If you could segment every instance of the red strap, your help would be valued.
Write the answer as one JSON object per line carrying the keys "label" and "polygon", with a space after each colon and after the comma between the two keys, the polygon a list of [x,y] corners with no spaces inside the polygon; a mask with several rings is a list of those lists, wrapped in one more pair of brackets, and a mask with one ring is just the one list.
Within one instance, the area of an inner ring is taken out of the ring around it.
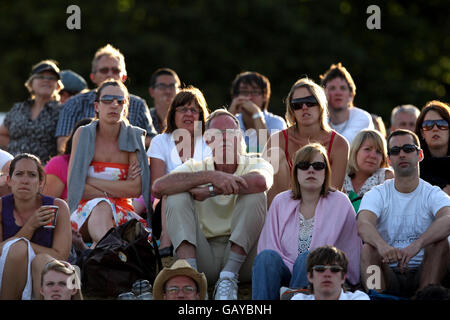
{"label": "red strap", "polygon": [[327,152],[328,158],[330,159],[331,150],[332,146],[336,133],[334,130],[332,132],[330,141]]}
{"label": "red strap", "polygon": [[291,159],[289,155],[288,148],[288,135],[287,130],[289,129],[283,129],[282,132],[284,136],[285,140],[285,155],[290,169],[292,170],[293,165]]}

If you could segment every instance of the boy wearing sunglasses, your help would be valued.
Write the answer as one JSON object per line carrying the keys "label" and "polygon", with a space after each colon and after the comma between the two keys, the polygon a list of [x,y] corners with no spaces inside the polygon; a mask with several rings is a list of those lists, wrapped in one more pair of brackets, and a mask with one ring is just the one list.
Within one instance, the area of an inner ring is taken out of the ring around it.
{"label": "boy wearing sunglasses", "polygon": [[[424,158],[417,135],[410,131],[400,129],[391,133],[388,139],[388,149],[389,161],[394,170],[395,178],[388,180],[383,184],[375,187],[364,195],[357,217],[359,235],[365,243],[361,255],[361,275],[362,283],[367,289],[371,289],[408,298],[414,295],[415,291],[423,288],[430,284],[439,284],[445,276],[448,267],[449,255],[449,244],[447,238],[450,233],[450,198],[439,187],[431,185],[427,182],[419,178],[419,163]],[[381,272],[378,276],[378,281],[372,277],[373,271],[373,266],[377,266]]]}
{"label": "boy wearing sunglasses", "polygon": [[308,294],[298,293],[293,296],[291,300],[370,300],[369,296],[362,291],[348,292],[344,292],[343,287],[346,277],[348,260],[344,252],[333,246],[324,245],[314,250],[308,255],[307,262],[307,275],[313,294]]}

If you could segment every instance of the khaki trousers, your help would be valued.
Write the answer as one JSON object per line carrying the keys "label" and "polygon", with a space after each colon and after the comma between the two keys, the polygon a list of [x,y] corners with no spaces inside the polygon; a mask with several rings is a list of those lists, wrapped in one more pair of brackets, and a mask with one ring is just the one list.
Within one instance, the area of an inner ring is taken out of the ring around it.
{"label": "khaki trousers", "polygon": [[231,235],[210,238],[206,238],[201,229],[195,208],[194,199],[188,192],[172,195],[167,197],[165,210],[167,229],[175,250],[177,249],[181,242],[186,241],[195,246],[198,270],[205,273],[209,284],[215,283],[219,277],[219,274],[227,261],[232,242],[242,247],[247,254],[247,258],[240,270],[239,278],[240,282],[250,282],[253,262],[256,255],[257,244],[265,219],[267,208],[266,192],[238,196],[232,215],[231,224]]}

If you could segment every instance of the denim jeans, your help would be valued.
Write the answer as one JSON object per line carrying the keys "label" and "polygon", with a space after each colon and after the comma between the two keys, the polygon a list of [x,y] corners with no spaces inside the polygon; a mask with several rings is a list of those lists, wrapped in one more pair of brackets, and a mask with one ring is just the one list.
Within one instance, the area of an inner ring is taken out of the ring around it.
{"label": "denim jeans", "polygon": [[275,250],[264,250],[257,255],[254,261],[252,272],[252,300],[280,300],[280,288],[283,286],[287,286],[290,288],[299,288],[306,287],[309,283],[307,277],[306,262],[309,251],[303,253],[298,256],[293,266],[292,276],[288,268],[284,263],[280,255]]}

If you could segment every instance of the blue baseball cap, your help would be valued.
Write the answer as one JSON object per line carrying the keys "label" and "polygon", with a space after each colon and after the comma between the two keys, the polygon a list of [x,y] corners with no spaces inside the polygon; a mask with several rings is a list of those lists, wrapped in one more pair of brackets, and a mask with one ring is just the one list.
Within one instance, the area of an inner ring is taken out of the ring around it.
{"label": "blue baseball cap", "polygon": [[87,88],[87,83],[83,77],[71,70],[62,70],[60,74],[61,74],[61,80],[64,86],[63,90],[76,94],[83,90]]}

